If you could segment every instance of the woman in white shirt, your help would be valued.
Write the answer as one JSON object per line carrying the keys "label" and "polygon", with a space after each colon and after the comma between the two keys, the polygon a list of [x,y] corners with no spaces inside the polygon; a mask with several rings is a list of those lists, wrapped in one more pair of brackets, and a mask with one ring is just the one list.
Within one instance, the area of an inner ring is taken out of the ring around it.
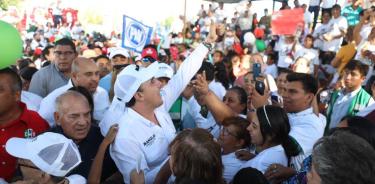
{"label": "woman in white shirt", "polygon": [[250,144],[250,136],[245,128],[248,127],[250,123],[246,119],[239,117],[231,117],[226,119],[221,123],[223,124],[218,141],[222,149],[222,162],[224,167],[223,176],[226,182],[230,183],[235,175],[246,161],[239,160],[236,156],[236,151],[247,148]]}
{"label": "woman in white shirt", "polygon": [[264,173],[269,166],[274,163],[277,163],[287,167],[289,158],[298,154],[299,153],[296,145],[293,144],[293,142],[289,136],[290,126],[287,114],[281,107],[268,105],[261,107],[257,108],[255,112],[250,113],[249,117],[251,122],[247,129],[251,137],[251,143],[256,146],[256,157],[250,160],[242,166],[242,168],[249,167],[255,168]]}

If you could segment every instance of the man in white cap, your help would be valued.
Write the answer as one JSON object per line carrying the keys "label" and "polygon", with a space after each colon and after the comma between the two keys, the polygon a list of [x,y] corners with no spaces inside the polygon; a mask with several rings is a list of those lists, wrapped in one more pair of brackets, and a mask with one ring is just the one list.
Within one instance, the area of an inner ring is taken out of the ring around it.
{"label": "man in white cap", "polygon": [[13,156],[18,158],[18,165],[24,182],[31,183],[47,184],[52,183],[66,183],[65,180],[68,180],[70,184],[86,182],[84,178],[78,175],[71,176],[69,179],[65,177],[69,172],[81,163],[81,157],[77,147],[72,140],[69,139],[60,134],[48,132],[46,132],[32,139],[18,138],[12,138],[7,141],[5,148],[8,153]]}
{"label": "man in white cap", "polygon": [[103,88],[104,88],[109,94],[112,86],[112,79],[113,75],[117,75],[120,72],[123,65],[129,64],[129,57],[130,57],[129,53],[126,49],[119,47],[115,47],[117,48],[110,48],[109,51],[109,59],[111,60],[112,72],[101,78],[99,82],[99,86]]}
{"label": "man in white cap", "polygon": [[204,58],[211,48],[211,44],[216,40],[215,27],[212,23],[210,33],[205,42],[198,46],[184,62],[176,73],[170,80],[166,86],[161,90],[161,82],[156,79],[155,76],[159,70],[159,65],[156,61],[146,68],[140,67],[136,65],[129,65],[117,76],[116,85],[121,93],[116,94],[116,98],[122,103],[125,103],[126,107],[122,116],[118,119],[119,127],[119,131],[113,144],[110,151],[112,157],[123,176],[125,183],[153,183],[159,170],[168,159],[168,145],[175,138],[176,131],[171,118],[168,112],[170,108],[199,69]]}

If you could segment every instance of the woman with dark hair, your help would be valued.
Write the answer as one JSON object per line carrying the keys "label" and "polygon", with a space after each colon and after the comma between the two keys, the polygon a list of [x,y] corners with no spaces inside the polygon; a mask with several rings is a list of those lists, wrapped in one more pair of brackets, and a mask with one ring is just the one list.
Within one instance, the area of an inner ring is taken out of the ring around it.
{"label": "woman with dark hair", "polygon": [[239,160],[236,156],[236,151],[248,148],[250,144],[251,140],[250,136],[246,129],[250,123],[246,119],[239,117],[232,117],[224,119],[222,123],[222,127],[218,141],[222,149],[222,156],[221,156],[224,168],[223,176],[226,182],[229,183],[231,182],[234,176],[239,170],[241,166],[245,163],[245,161]]}
{"label": "woman with dark hair", "polygon": [[250,115],[251,122],[247,129],[249,131],[251,138],[251,143],[256,146],[256,157],[250,160],[241,167],[243,168],[248,167],[252,167],[264,173],[269,166],[274,163],[280,164],[284,166],[288,166],[289,160],[290,157],[298,155],[299,151],[289,136],[290,126],[288,117],[285,111],[281,107],[268,105],[261,107],[257,108],[255,112],[249,113]]}
{"label": "woman with dark hair", "polygon": [[[274,164],[268,169],[265,175],[267,179],[272,180],[277,182],[286,181],[283,183],[294,184],[307,184],[307,174],[311,169],[312,157],[310,156],[303,161],[303,165],[299,171],[296,171],[292,168]],[[344,117],[341,121],[337,128],[331,129],[330,134],[332,134],[337,131],[347,131],[360,137],[364,139],[375,149],[375,124],[366,119],[362,117],[356,116],[351,117]]]}
{"label": "woman with dark hair", "polygon": [[224,63],[222,62],[218,62],[214,64],[214,73],[215,79],[216,81],[221,83],[225,88],[226,89],[228,89],[230,85],[229,82],[229,78],[227,70]]}
{"label": "woman with dark hair", "polygon": [[247,95],[246,91],[242,88],[238,86],[236,86],[227,90],[227,91],[224,97],[223,98],[223,102],[235,112],[241,116],[246,117],[247,109]]}
{"label": "woman with dark hair", "polygon": [[219,184],[223,184],[225,183],[222,176],[223,171],[223,167],[221,159],[221,150],[219,144],[214,140],[212,135],[205,130],[198,128],[181,131],[172,142],[169,147],[171,155],[169,161],[170,167],[172,171],[175,176],[175,184],[188,183],[185,181],[190,181],[190,183]]}

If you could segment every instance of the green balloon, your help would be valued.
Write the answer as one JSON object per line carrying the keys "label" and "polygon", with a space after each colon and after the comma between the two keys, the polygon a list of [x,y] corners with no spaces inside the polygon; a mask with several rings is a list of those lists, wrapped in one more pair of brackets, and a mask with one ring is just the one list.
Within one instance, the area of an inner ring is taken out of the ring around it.
{"label": "green balloon", "polygon": [[16,63],[16,60],[20,58],[22,56],[23,44],[22,40],[18,31],[15,27],[8,23],[0,20],[0,69],[6,68],[7,67]]}
{"label": "green balloon", "polygon": [[259,52],[263,52],[266,48],[266,45],[264,41],[263,40],[259,40],[257,39],[255,43],[256,47]]}

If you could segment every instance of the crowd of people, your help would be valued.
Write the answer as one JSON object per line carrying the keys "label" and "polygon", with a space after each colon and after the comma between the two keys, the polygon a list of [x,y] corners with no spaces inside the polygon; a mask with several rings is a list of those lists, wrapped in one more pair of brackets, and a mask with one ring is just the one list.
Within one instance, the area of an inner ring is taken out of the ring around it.
{"label": "crowd of people", "polygon": [[[310,5],[302,4],[295,0],[293,8],[303,8],[305,25],[293,35],[273,35],[269,10],[259,19],[253,11],[250,0],[243,9],[228,13],[223,3],[206,8],[202,5],[195,22],[186,22],[180,32],[172,32],[162,39],[154,39],[138,54],[118,46],[121,35],[112,34],[109,38],[100,33],[88,34],[77,24],[73,26],[51,23],[36,26],[24,39],[24,55],[15,65],[0,70],[0,183],[56,183],[60,184],[105,183],[170,183],[183,184],[188,183],[217,184],[267,183],[316,184],[375,183],[375,78],[374,74],[375,52],[375,8],[365,0],[353,0],[343,8],[333,0],[310,0]],[[283,1],[281,10],[291,9],[287,1]]]}

